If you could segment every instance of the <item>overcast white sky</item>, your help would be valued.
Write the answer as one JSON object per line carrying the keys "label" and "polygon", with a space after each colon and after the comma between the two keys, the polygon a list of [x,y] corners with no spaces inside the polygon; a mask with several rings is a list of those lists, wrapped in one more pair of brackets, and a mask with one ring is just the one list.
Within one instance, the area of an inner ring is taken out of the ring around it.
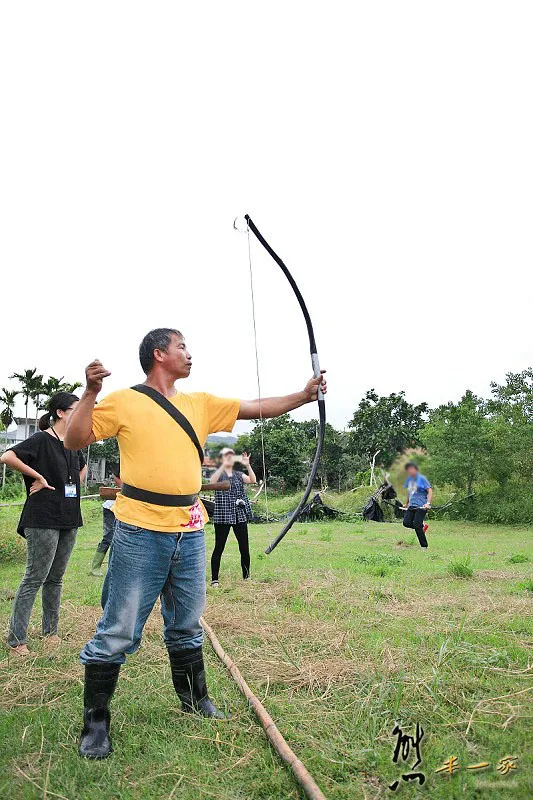
{"label": "overcast white sky", "polygon": [[[246,239],[232,229],[233,218],[248,212],[291,269],[305,297],[314,323],[320,357],[329,379],[328,413],[331,423],[343,428],[367,388],[383,393],[405,389],[409,401],[435,404],[459,397],[466,387],[486,396],[490,381],[531,365],[533,126],[533,7],[530,2],[232,2],[3,3],[0,21],[0,261],[2,276],[0,386],[12,372],[36,366],[40,372],[82,380],[85,363],[98,356],[113,373],[104,387],[109,391],[140,381],[136,347],[146,331],[161,325],[183,330],[193,355],[193,376],[180,388],[243,397],[257,396]],[[310,374],[307,336],[299,307],[277,265],[252,241],[263,395],[298,390]],[[308,406],[299,417],[311,417],[317,410]]]}

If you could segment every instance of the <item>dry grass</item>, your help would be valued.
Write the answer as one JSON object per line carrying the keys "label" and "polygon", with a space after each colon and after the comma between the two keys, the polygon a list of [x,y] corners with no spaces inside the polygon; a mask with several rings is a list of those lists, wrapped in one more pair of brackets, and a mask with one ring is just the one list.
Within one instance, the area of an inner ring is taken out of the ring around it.
{"label": "dry grass", "polygon": [[[258,686],[279,684],[293,689],[328,690],[336,685],[349,684],[366,668],[366,659],[357,659],[347,645],[348,632],[331,622],[291,617],[279,609],[273,618],[266,621],[260,601],[253,605],[236,606],[232,601],[222,601],[207,609],[206,618],[220,637],[235,641],[232,657],[237,661],[242,672]],[[270,617],[273,599],[288,596],[287,585],[274,588],[268,586],[262,601],[268,604]],[[256,658],[259,650],[261,658]]]}
{"label": "dry grass", "polygon": [[508,570],[500,570],[486,569],[477,571],[476,578],[486,581],[497,581],[506,580],[508,581],[514,579],[514,573]]}
{"label": "dry grass", "polygon": [[[276,560],[255,559],[252,584],[240,583],[234,541],[225,555],[222,589],[210,591],[205,616],[250,685],[274,717],[280,729],[331,800],[372,800],[389,795],[388,782],[393,775],[391,730],[398,719],[407,727],[420,720],[427,731],[424,754],[431,799],[447,798],[446,787],[453,787],[457,797],[476,797],[473,784],[461,775],[452,782],[437,781],[433,771],[450,752],[480,760],[503,756],[510,748],[526,758],[525,733],[530,703],[531,666],[527,660],[528,634],[525,621],[531,610],[531,594],[521,587],[530,565],[505,563],[506,570],[493,570],[495,553],[502,564],[513,532],[505,532],[505,538],[480,530],[474,577],[466,583],[447,574],[446,565],[453,554],[465,552],[463,531],[450,541],[448,528],[430,558],[398,539],[400,532],[390,526],[368,525],[356,539],[353,529],[327,526],[332,541],[320,541],[320,528],[297,529]],[[96,533],[79,543],[67,579],[61,622],[63,644],[51,653],[38,638],[36,626],[31,629],[32,658],[24,661],[6,655],[0,665],[0,714],[8,719],[1,800],[32,800],[36,798],[98,799],[249,800],[298,800],[298,791],[280,763],[273,757],[249,709],[210,649],[205,647],[213,697],[234,712],[233,720],[218,727],[180,715],[172,690],[158,607],[146,624],[142,647],[122,671],[112,716],[118,752],[107,764],[86,766],[76,756],[82,677],[77,655],[94,630],[100,611],[97,601],[100,582],[86,576]],[[15,570],[0,588],[0,610],[5,621],[19,574]],[[517,778],[516,799],[530,796],[523,783],[526,768]],[[384,576],[371,572],[380,557],[388,570]],[[483,800],[497,800],[497,794],[488,791]]]}

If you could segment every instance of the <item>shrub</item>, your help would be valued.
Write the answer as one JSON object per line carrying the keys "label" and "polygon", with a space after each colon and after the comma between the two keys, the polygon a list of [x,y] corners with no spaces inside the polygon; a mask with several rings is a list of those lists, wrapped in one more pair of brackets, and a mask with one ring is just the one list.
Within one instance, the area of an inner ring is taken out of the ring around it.
{"label": "shrub", "polygon": [[376,577],[387,577],[391,572],[390,568],[384,565],[379,565],[377,566],[370,567],[368,571],[372,575]]}
{"label": "shrub", "polygon": [[474,571],[471,565],[469,556],[462,558],[455,558],[451,560],[448,566],[448,572],[454,576],[465,579],[469,579],[474,575]]}
{"label": "shrub", "polygon": [[463,502],[454,504],[442,513],[442,517],[452,519],[464,519],[483,523],[500,524],[533,524],[533,493],[531,483],[521,479],[510,479],[503,487],[495,483],[482,484],[474,487],[475,496]]}
{"label": "shrub", "polygon": [[530,561],[529,557],[523,553],[515,553],[505,560],[509,563],[519,564],[520,563],[526,563]]}
{"label": "shrub", "polygon": [[530,578],[517,584],[512,590],[512,594],[518,594],[524,591],[531,593],[533,593],[533,578]]}
{"label": "shrub", "polygon": [[13,507],[11,508],[2,508],[0,511],[0,563],[4,563],[12,561],[24,561],[26,552],[24,540],[17,534],[16,529],[22,508],[20,507]]}
{"label": "shrub", "polygon": [[1,498],[1,502],[24,501],[26,496],[25,486],[21,474],[12,470],[6,469],[5,483],[2,487]]}

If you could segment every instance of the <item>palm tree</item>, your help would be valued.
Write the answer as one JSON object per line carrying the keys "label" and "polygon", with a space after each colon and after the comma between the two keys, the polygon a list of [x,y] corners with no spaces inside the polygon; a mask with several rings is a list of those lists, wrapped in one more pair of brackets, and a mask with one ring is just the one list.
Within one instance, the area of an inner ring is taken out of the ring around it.
{"label": "palm tree", "polygon": [[69,393],[74,393],[78,388],[82,387],[83,384],[80,382],[74,382],[76,383],[68,384],[63,385],[65,386],[64,391],[68,392]]}
{"label": "palm tree", "polygon": [[62,390],[63,385],[63,375],[60,379],[53,376],[50,376],[47,380],[43,382],[43,394],[46,400],[48,400],[55,394]]}
{"label": "palm tree", "polygon": [[41,397],[44,393],[44,389],[43,376],[36,376],[36,380],[38,380],[31,394],[31,397],[35,404],[35,433],[38,429],[38,425],[39,411],[44,407],[41,401]]}
{"label": "palm tree", "polygon": [[72,383],[72,384],[64,382],[64,377],[57,378],[51,375],[48,380],[43,383],[43,391],[42,393],[48,401],[53,395],[61,391],[72,393],[78,388],[82,386],[82,384],[78,382]]}
{"label": "palm tree", "polygon": [[21,388],[19,392],[23,394],[25,401],[25,438],[28,438],[28,410],[30,399],[35,392],[39,389],[42,384],[43,376],[37,374],[37,368],[23,370],[22,374],[15,373],[9,377],[12,379],[16,379],[19,381]]}
{"label": "palm tree", "polygon": [[0,403],[2,403],[4,407],[0,413],[0,420],[3,424],[6,431],[13,421],[14,417],[13,413],[15,398],[19,392],[16,390],[10,390],[3,387],[0,391]]}
{"label": "palm tree", "polygon": [[[59,378],[51,376],[45,381],[44,381],[32,397],[36,402],[36,409],[37,417],[39,410],[43,410],[47,408],[47,403],[53,395],[59,392],[64,391],[72,394],[76,389],[83,385],[78,382],[70,384],[64,382],[64,377],[62,376]],[[40,402],[42,396],[44,401]],[[36,430],[37,428],[37,419],[36,420]]]}
{"label": "palm tree", "polygon": [[[2,403],[4,407],[0,413],[0,420],[5,428],[5,445],[7,448],[7,430],[13,421],[14,416],[13,414],[15,399],[19,391],[14,390],[9,390],[3,387],[0,391],[0,403]],[[5,464],[3,469],[2,490],[2,495],[4,494],[5,474]]]}

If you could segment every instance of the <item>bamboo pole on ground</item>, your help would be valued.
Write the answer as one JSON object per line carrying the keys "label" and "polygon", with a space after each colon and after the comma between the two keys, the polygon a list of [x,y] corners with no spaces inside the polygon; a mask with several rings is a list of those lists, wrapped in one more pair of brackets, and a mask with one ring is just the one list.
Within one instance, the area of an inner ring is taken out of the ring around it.
{"label": "bamboo pole on ground", "polygon": [[246,698],[253,709],[273,747],[281,758],[292,770],[297,780],[310,800],[327,800],[324,795],[304,765],[289,746],[269,714],[257,697],[253,694],[234,661],[226,654],[213,630],[202,616],[201,623],[219,659],[227,668],[241,692]]}

